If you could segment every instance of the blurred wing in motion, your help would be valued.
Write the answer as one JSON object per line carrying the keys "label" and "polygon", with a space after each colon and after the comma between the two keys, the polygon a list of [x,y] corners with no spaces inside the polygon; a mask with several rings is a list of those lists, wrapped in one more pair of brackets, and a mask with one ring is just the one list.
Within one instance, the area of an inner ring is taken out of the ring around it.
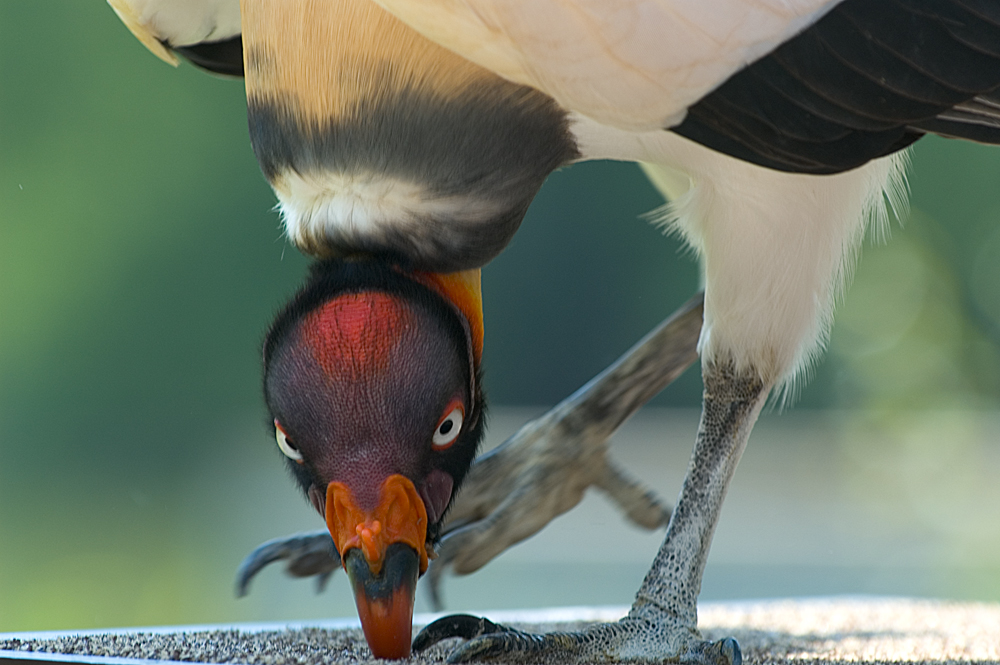
{"label": "blurred wing in motion", "polygon": [[609,440],[622,424],[698,359],[697,345],[702,323],[703,294],[698,293],[596,377],[545,414],[523,426],[514,436],[476,461],[448,517],[442,541],[429,575],[434,606],[440,608],[440,579],[450,565],[458,575],[473,573],[504,551],[540,531],[555,518],[576,506],[591,486],[603,491],[632,523],[650,530],[666,526],[671,510],[654,492],[610,459]]}

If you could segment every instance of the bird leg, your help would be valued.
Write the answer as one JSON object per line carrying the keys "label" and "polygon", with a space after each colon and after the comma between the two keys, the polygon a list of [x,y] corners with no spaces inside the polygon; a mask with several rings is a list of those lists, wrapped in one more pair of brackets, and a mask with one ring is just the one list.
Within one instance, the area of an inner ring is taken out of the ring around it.
{"label": "bird leg", "polygon": [[731,363],[707,364],[703,367],[704,393],[702,417],[692,458],[663,543],[639,591],[628,615],[617,623],[595,625],[577,633],[530,634],[489,623],[476,625],[447,617],[426,627],[413,643],[417,652],[444,638],[480,633],[449,656],[450,663],[495,660],[510,662],[579,663],[601,661],[675,661],[735,665],[741,662],[740,648],[731,637],[712,643],[703,641],[697,630],[697,601],[704,567],[726,490],[770,388],[753,371],[737,372]]}
{"label": "bird leg", "polygon": [[697,359],[697,343],[702,323],[702,294],[696,295],[596,377],[544,415],[526,424],[509,440],[475,461],[447,518],[437,557],[428,574],[433,606],[441,608],[439,589],[444,570],[451,566],[458,575],[472,573],[515,544],[539,532],[547,523],[580,503],[588,486],[598,487],[635,523],[650,530],[666,525],[671,512],[652,491],[613,462],[608,451],[609,438],[629,418]]}
{"label": "bird leg", "polygon": [[[450,565],[459,574],[473,573],[508,548],[538,532],[553,519],[578,504],[588,486],[594,486],[609,496],[633,522],[650,530],[667,524],[671,510],[656,497],[655,493],[615,464],[608,454],[608,439],[632,414],[697,360],[697,342],[702,322],[703,294],[697,294],[594,379],[542,416],[530,422],[497,448],[476,460],[447,516],[437,557],[428,572],[433,606],[440,608],[440,588],[444,573]],[[237,576],[237,595],[245,595],[252,577],[268,564],[285,559],[287,574],[302,577],[318,575],[318,589],[341,563],[326,530],[271,540],[255,549],[241,564]]]}

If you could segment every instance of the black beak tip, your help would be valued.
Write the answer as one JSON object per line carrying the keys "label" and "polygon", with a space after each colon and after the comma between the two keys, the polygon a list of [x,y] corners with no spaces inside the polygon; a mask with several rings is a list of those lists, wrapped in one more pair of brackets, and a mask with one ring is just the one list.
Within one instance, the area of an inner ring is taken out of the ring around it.
{"label": "black beak tip", "polygon": [[411,648],[412,617],[416,586],[419,573],[419,559],[415,549],[403,543],[394,543],[387,548],[379,574],[373,573],[369,564],[359,549],[349,549],[344,560],[345,568],[351,583],[364,634],[375,658],[398,659],[409,657]]}
{"label": "black beak tip", "polygon": [[394,543],[387,548],[381,570],[377,575],[372,572],[370,564],[359,549],[350,549],[345,560],[345,569],[355,591],[361,592],[368,598],[373,600],[387,598],[402,588],[415,588],[419,572],[419,561],[417,553],[409,546],[403,543]]}

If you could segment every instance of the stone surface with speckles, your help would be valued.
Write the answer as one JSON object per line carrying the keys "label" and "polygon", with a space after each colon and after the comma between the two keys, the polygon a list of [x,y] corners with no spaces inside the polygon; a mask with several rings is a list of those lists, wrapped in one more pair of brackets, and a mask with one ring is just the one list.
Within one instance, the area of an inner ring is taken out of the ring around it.
{"label": "stone surface with speckles", "polygon": [[[731,634],[739,640],[746,663],[788,664],[821,663],[910,663],[916,665],[943,665],[947,663],[1000,663],[1000,603],[959,603],[929,600],[832,598],[703,604],[699,615],[704,637],[714,639]],[[23,651],[214,663],[245,663],[256,665],[357,665],[374,662],[359,629],[305,628],[282,630],[244,630],[237,626],[226,630],[84,633],[44,639],[0,634],[0,659]],[[449,640],[410,660],[416,665],[442,662],[457,643]],[[585,626],[581,623],[517,624],[527,630],[572,630]]]}

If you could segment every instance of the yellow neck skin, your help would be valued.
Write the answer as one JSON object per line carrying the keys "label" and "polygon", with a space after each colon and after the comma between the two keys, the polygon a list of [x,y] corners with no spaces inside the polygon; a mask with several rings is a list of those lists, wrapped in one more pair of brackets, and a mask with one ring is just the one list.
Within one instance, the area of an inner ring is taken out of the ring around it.
{"label": "yellow neck skin", "polygon": [[482,356],[484,332],[481,282],[481,269],[475,269],[451,273],[435,273],[418,271],[412,274],[417,280],[438,292],[462,312],[468,322],[476,367],[480,364]]}

